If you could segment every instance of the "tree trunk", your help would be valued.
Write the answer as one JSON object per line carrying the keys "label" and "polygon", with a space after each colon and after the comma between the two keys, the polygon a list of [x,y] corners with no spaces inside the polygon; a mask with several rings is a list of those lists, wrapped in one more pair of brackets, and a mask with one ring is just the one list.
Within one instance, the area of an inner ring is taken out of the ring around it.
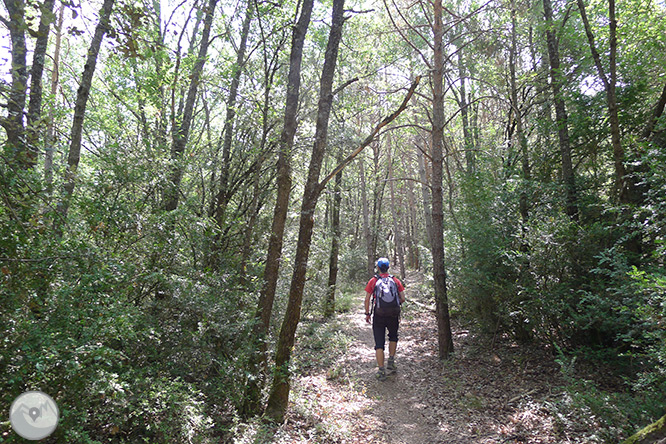
{"label": "tree trunk", "polygon": [[[49,110],[48,116],[45,146],[44,169],[44,178],[49,195],[51,194],[53,181],[53,156],[55,140],[54,132],[55,128],[54,122],[55,120],[55,107],[53,104]],[[53,60],[53,68],[51,78],[50,92],[52,97],[56,96],[59,83],[60,54],[61,52],[62,28],[65,6],[61,4],[58,15],[58,23],[56,27],[55,46]]]}
{"label": "tree trunk", "polygon": [[[407,235],[407,244],[409,249],[408,262],[410,268],[420,270],[419,253],[417,246],[418,233],[417,228],[418,227],[417,218],[416,196],[414,192],[412,181],[408,180],[406,183],[407,195],[409,211],[407,219],[407,225],[408,229],[405,230]],[[413,171],[413,159],[409,155],[409,170]]]}
{"label": "tree trunk", "polygon": [[[325,304],[324,317],[329,318],[335,313],[335,298],[338,270],[338,263],[340,240],[340,212],[342,196],[341,197],[342,170],[335,175],[335,181],[331,222],[331,249],[329,262],[328,292]],[[342,150],[339,150],[336,159],[337,163],[342,162]]]}
{"label": "tree trunk", "polygon": [[391,215],[393,222],[393,226],[395,234],[395,242],[396,254],[398,258],[398,262],[400,271],[400,277],[404,282],[405,274],[405,266],[404,249],[401,229],[399,220],[402,213],[400,204],[396,201],[395,190],[393,168],[391,151],[393,151],[390,134],[387,134],[387,151],[389,174],[389,190],[391,202]]}
{"label": "tree trunk", "polygon": [[300,75],[304,42],[310,20],[314,0],[304,0],[298,22],[293,29],[284,120],[284,126],[280,136],[277,166],[277,193],[262,287],[255,316],[257,320],[253,333],[255,344],[255,351],[248,364],[248,373],[254,376],[246,385],[243,411],[246,417],[259,412],[262,386],[264,381],[263,374],[266,362],[266,338],[268,334],[278,278],[284,232],[288,210],[291,187],[291,152],[297,125],[297,115],[300,86]]}
{"label": "tree trunk", "polygon": [[652,424],[644,428],[620,444],[663,444],[666,440],[666,415],[665,415]]}
{"label": "tree trunk", "polygon": [[[233,127],[236,115],[236,105],[241,76],[244,70],[245,55],[251,20],[252,20],[254,3],[252,0],[248,0],[247,5],[246,14],[243,22],[236,61],[233,70],[233,74],[228,97],[227,104],[225,124],[223,129],[224,135],[222,150],[222,163],[220,173],[220,178],[219,188],[216,201],[215,218],[219,230],[223,229],[225,222],[226,211],[229,197],[228,194],[228,180],[230,168],[231,153],[234,131]],[[219,233],[214,241],[214,248],[219,250]]]}
{"label": "tree trunk", "polygon": [[444,103],[443,82],[444,61],[443,46],[442,0],[434,0],[434,24],[433,28],[434,38],[433,88],[433,117],[432,140],[432,242],[431,247],[433,259],[433,266],[438,332],[438,350],[440,359],[447,359],[453,350],[453,343],[449,317],[443,239],[443,152]]}
{"label": "tree trunk", "polygon": [[173,133],[171,153],[172,166],[164,202],[164,210],[169,211],[175,210],[178,206],[180,190],[180,184],[183,172],[182,157],[188,140],[198,89],[210,42],[210,32],[216,6],[218,0],[209,0],[205,13],[204,26],[201,38],[199,52],[191,73],[187,96],[184,104],[180,123],[178,124]]}
{"label": "tree trunk", "polygon": [[23,167],[28,167],[32,165],[31,154],[27,148],[25,138],[25,130],[23,116],[25,106],[28,74],[27,67],[27,54],[25,34],[26,25],[25,20],[25,0],[4,0],[5,6],[9,14],[9,22],[5,24],[9,29],[11,44],[11,65],[12,81],[7,104],[7,117],[1,120],[2,125],[5,129],[7,136],[7,143],[11,149],[13,156],[12,160]]}
{"label": "tree trunk", "polygon": [[609,57],[610,79],[606,74],[598,52],[587,16],[583,0],[576,0],[582,18],[591,52],[600,78],[603,82],[606,94],[609,116],[610,129],[613,152],[615,174],[614,189],[621,202],[627,203],[631,194],[631,181],[626,180],[626,170],[624,165],[625,155],[621,142],[616,91],[616,81],[617,77],[616,70],[617,37],[616,33],[617,23],[615,15],[615,0],[609,0]]}
{"label": "tree trunk", "polygon": [[39,128],[42,125],[41,120],[42,98],[42,81],[45,57],[47,49],[49,36],[51,17],[55,0],[45,0],[41,7],[41,14],[40,23],[33,56],[33,64],[31,70],[31,76],[30,97],[27,118],[27,138],[29,157],[29,161],[33,167],[38,156]]}
{"label": "tree trunk", "polygon": [[326,149],[329,118],[332,104],[332,86],[344,19],[344,0],[334,0],[330,32],[321,77],[314,146],[312,152],[307,181],[305,186],[300,215],[299,234],[287,308],[280,332],[275,359],[276,369],[266,411],[267,416],[281,422],[287,410],[290,387],[290,377],[288,369],[295,338],[295,333],[300,317],[303,292],[309,252],[314,224],[314,214],[321,189],[318,182],[322,162]]}
{"label": "tree trunk", "polygon": [[521,106],[519,105],[516,81],[516,60],[519,56],[517,49],[516,11],[515,0],[512,0],[511,9],[512,30],[511,33],[511,48],[509,65],[510,71],[510,79],[512,110],[516,123],[516,135],[520,146],[522,169],[522,181],[519,202],[519,209],[521,216],[522,226],[521,251],[527,251],[528,249],[526,238],[529,217],[527,189],[531,175],[530,171],[527,141],[524,133]]}
{"label": "tree trunk", "polygon": [[100,20],[95,30],[94,36],[89,48],[85,65],[75,103],[70,145],[68,154],[67,169],[65,173],[64,194],[58,205],[58,211],[61,217],[56,220],[56,235],[61,238],[63,227],[66,222],[71,198],[75,189],[78,164],[79,166],[84,118],[93,77],[101,44],[105,34],[109,29],[110,18],[115,0],[105,0],[100,15]]}
{"label": "tree trunk", "polygon": [[431,248],[433,243],[432,236],[433,231],[432,224],[432,215],[431,192],[430,181],[427,172],[425,161],[425,157],[420,146],[416,145],[416,150],[418,162],[418,168],[424,211],[425,224],[428,247]]}
{"label": "tree trunk", "polygon": [[553,14],[551,0],[543,0],[544,12],[547,24],[546,34],[550,68],[551,85],[553,92],[556,115],[556,119],[561,156],[562,166],[562,180],[565,186],[566,200],[566,213],[572,219],[577,220],[578,214],[577,194],[574,178],[568,129],[568,119],[565,104],[561,90],[563,84],[557,38],[553,21]]}
{"label": "tree trunk", "polygon": [[467,99],[465,76],[465,71],[463,59],[463,49],[461,48],[458,53],[458,68],[461,86],[460,87],[460,105],[462,120],[464,144],[465,148],[465,157],[467,174],[473,174],[475,169],[475,151],[472,136],[469,127],[469,115]]}
{"label": "tree trunk", "polygon": [[367,199],[367,188],[364,167],[364,161],[361,157],[359,160],[359,172],[361,189],[363,220],[363,230],[366,249],[366,256],[367,260],[366,264],[366,268],[368,275],[372,275],[374,270],[374,255],[372,237],[370,232],[368,204]]}
{"label": "tree trunk", "polygon": [[658,100],[653,112],[645,128],[642,133],[642,138],[647,141],[651,140],[654,132],[654,128],[656,123],[663,113],[666,106],[666,83]]}

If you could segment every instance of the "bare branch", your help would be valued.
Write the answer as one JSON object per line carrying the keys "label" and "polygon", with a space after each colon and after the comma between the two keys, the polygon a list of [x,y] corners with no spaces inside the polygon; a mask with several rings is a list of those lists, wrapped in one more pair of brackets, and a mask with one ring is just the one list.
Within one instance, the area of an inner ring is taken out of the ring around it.
{"label": "bare branch", "polygon": [[335,167],[333,171],[320,182],[317,187],[317,192],[319,193],[324,189],[326,185],[337,173],[341,171],[367,146],[372,142],[379,131],[398,117],[406,108],[420,81],[421,76],[417,76],[412,83],[402,103],[396,111],[382,120],[361,143],[358,148],[337,166]]}
{"label": "bare branch", "polygon": [[334,90],[332,93],[333,96],[337,95],[338,93],[351,84],[359,80],[358,76],[354,78],[349,80]]}

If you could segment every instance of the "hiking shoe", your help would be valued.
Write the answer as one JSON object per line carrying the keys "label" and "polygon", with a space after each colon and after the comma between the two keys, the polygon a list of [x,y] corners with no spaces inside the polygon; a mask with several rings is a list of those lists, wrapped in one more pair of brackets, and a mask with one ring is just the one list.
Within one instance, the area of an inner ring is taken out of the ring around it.
{"label": "hiking shoe", "polygon": [[397,371],[397,367],[396,367],[394,358],[393,357],[389,357],[388,362],[386,368],[386,373],[388,374],[392,374],[396,372]]}
{"label": "hiking shoe", "polygon": [[377,372],[376,375],[377,380],[382,381],[384,381],[386,378],[386,372],[384,368],[385,367],[380,367]]}

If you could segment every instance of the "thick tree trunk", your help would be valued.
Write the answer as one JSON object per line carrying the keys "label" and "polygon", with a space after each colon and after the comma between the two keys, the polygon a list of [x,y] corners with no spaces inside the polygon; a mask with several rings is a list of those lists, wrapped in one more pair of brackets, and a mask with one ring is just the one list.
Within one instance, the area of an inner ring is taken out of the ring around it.
{"label": "thick tree trunk", "polygon": [[100,20],[97,26],[88,51],[86,62],[77,94],[77,98],[75,103],[70,145],[68,154],[67,169],[65,173],[64,194],[62,199],[58,205],[58,212],[62,218],[56,220],[56,233],[58,237],[62,236],[63,225],[66,221],[71,198],[75,189],[78,164],[79,166],[84,118],[100,47],[105,34],[109,29],[110,18],[115,0],[105,0],[100,15]]}
{"label": "thick tree trunk", "polygon": [[568,129],[568,119],[565,104],[561,90],[563,84],[557,38],[553,21],[553,14],[551,0],[543,0],[544,12],[547,24],[546,34],[550,69],[551,85],[553,93],[555,107],[562,166],[562,180],[565,186],[566,200],[566,213],[572,219],[576,220],[578,217],[578,212],[577,193],[574,178]]}
{"label": "thick tree trunk", "polygon": [[25,34],[26,25],[25,20],[25,0],[4,0],[5,6],[9,14],[9,22],[5,23],[9,30],[11,42],[11,67],[12,81],[7,104],[7,117],[1,120],[2,125],[5,129],[7,136],[7,142],[13,153],[13,161],[24,167],[29,167],[33,162],[25,140],[25,130],[23,116],[25,107],[28,75],[27,66],[27,54]]}
{"label": "thick tree trunk", "polygon": [[291,188],[291,152],[297,125],[297,114],[300,89],[300,76],[304,41],[310,21],[314,0],[304,0],[298,22],[293,29],[284,120],[284,126],[280,136],[277,166],[277,193],[262,286],[255,316],[257,320],[253,333],[255,344],[255,351],[248,364],[248,372],[255,377],[249,381],[245,389],[244,415],[248,416],[258,413],[260,409],[261,392],[264,380],[263,374],[266,362],[266,338],[269,332],[270,322],[278,279],[284,232],[289,204],[289,199]]}
{"label": "thick tree trunk", "polygon": [[443,238],[444,221],[443,216],[443,141],[444,113],[443,73],[444,69],[442,7],[442,0],[434,0],[434,24],[433,28],[434,38],[433,91],[432,163],[432,246],[433,266],[438,332],[438,350],[440,359],[447,359],[453,351],[453,345],[448,306]]}
{"label": "thick tree trunk", "polygon": [[190,76],[190,82],[180,121],[173,133],[171,153],[172,166],[164,202],[164,210],[169,211],[173,211],[178,207],[181,181],[183,172],[182,157],[189,138],[189,134],[201,76],[206,59],[210,41],[210,32],[216,6],[218,0],[210,0],[205,12],[204,27],[202,33],[198,55]]}
{"label": "thick tree trunk", "polygon": [[320,83],[319,99],[315,133],[315,140],[310,161],[308,177],[305,186],[300,215],[299,234],[287,308],[278,339],[275,361],[276,369],[266,411],[267,416],[281,422],[287,410],[290,387],[290,377],[288,369],[295,338],[295,333],[300,317],[303,292],[308,259],[314,224],[314,214],[321,189],[319,185],[319,176],[326,149],[329,118],[332,105],[332,87],[344,19],[344,0],[334,0],[331,25]]}

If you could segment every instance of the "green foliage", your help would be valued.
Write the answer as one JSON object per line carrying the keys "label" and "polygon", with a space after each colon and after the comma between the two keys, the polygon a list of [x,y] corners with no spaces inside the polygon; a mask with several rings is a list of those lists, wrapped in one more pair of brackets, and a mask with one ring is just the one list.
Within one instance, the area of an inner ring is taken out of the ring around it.
{"label": "green foliage", "polygon": [[451,298],[465,316],[476,321],[482,330],[493,332],[497,327],[498,321],[502,316],[506,316],[510,307],[507,302],[512,299],[515,292],[514,284],[517,271],[514,265],[512,222],[504,211],[508,202],[507,195],[493,195],[497,192],[502,193],[488,178],[478,177],[465,178],[462,189],[464,204],[458,215],[465,222],[460,226],[462,243],[458,257],[450,255],[455,264],[455,268],[451,275]]}
{"label": "green foliage", "polygon": [[[59,215],[41,210],[47,199],[46,191],[39,189],[39,178],[31,171],[14,170],[5,166],[2,170],[4,200],[0,210],[0,280],[0,315],[4,321],[0,328],[1,403],[8,406],[22,391],[40,389],[52,395],[60,407],[61,420],[52,439],[64,442],[212,442],[214,418],[231,418],[242,400],[235,386],[248,377],[244,372],[254,294],[238,289],[235,273],[211,273],[195,266],[202,263],[190,253],[202,249],[208,234],[207,225],[180,213],[169,215],[147,212],[128,197],[128,188],[107,189],[116,176],[110,175],[86,183],[94,190],[78,199],[67,234],[61,239],[51,234],[50,222]],[[187,230],[165,231],[169,227],[191,227]]]}

